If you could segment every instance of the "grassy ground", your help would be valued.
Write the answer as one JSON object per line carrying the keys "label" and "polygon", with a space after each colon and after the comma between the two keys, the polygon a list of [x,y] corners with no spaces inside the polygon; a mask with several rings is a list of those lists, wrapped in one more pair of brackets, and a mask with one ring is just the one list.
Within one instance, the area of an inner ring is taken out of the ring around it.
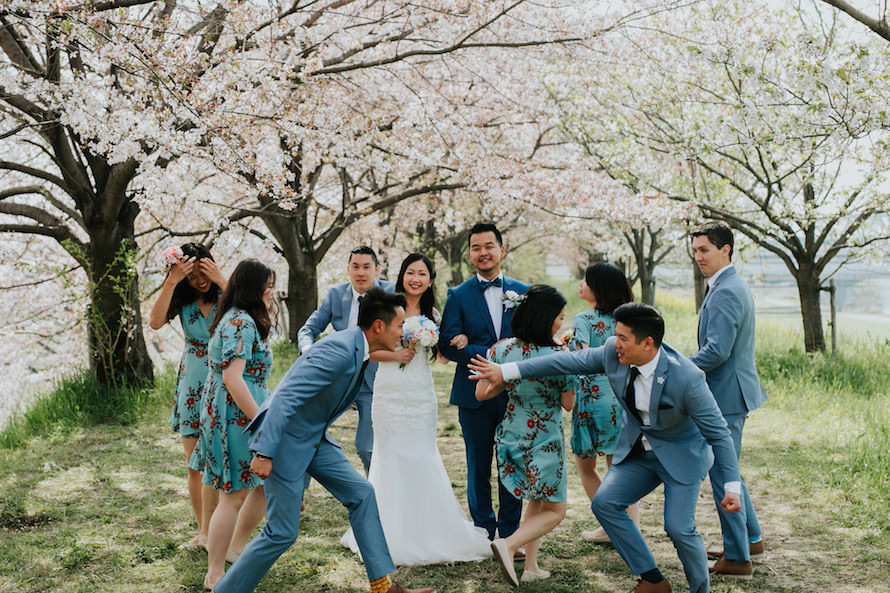
{"label": "grassy ground", "polygon": [[[795,350],[797,337],[778,328],[762,327],[758,359],[770,400],[748,420],[742,466],[764,529],[767,556],[756,564],[753,582],[712,582],[714,592],[867,592],[883,590],[890,575],[890,519],[887,514],[890,400],[887,388],[887,346],[863,348],[864,354],[837,362],[808,357]],[[103,425],[82,429],[52,429],[44,436],[30,438],[16,448],[0,449],[0,592],[200,592],[207,558],[202,551],[177,549],[195,533],[188,503],[180,444],[166,423],[169,412],[166,396],[156,396],[142,419],[128,426]],[[361,591],[367,588],[363,568],[354,555],[337,543],[347,525],[345,511],[314,482],[308,493],[300,540],[271,569],[258,592]],[[570,463],[568,512],[565,521],[544,540],[541,565],[554,573],[549,582],[521,584],[521,591],[615,593],[629,591],[635,582],[614,550],[580,542],[579,533],[595,525],[574,468]],[[395,577],[405,585],[434,586],[442,593],[509,591],[492,560],[475,563],[397,569]],[[439,367],[434,373],[439,399],[439,446],[459,501],[465,502],[464,451],[454,407],[446,405],[452,367]],[[658,490],[642,502],[642,528],[660,565],[678,592],[687,590],[679,561],[661,527],[662,495]],[[667,340],[687,353],[694,342],[695,315],[676,303],[663,302],[671,329]],[[703,486],[697,522],[707,544],[720,544],[719,525],[707,485]],[[351,446],[357,416],[348,411],[332,430],[359,468]],[[292,360],[292,352],[278,350],[279,362]]]}

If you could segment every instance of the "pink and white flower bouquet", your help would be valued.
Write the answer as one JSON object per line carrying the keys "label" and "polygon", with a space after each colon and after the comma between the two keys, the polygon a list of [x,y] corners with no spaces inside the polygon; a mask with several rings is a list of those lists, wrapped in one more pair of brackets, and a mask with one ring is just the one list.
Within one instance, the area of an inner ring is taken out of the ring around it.
{"label": "pink and white flower bouquet", "polygon": [[[435,322],[423,315],[413,316],[405,320],[403,327],[403,335],[401,342],[403,347],[416,349],[419,344],[421,347],[428,348],[434,346],[438,341],[439,335],[439,331]],[[401,364],[399,368],[404,368],[406,364]]]}

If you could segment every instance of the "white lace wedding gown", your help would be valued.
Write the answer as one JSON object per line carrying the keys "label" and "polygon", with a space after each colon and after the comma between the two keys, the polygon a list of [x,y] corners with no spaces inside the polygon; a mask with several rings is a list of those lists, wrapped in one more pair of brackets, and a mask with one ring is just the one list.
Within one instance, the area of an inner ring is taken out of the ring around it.
{"label": "white lace wedding gown", "polygon": [[[456,499],[436,444],[437,422],[437,404],[428,360],[430,351],[418,346],[417,355],[401,370],[397,362],[380,363],[374,385],[372,409],[374,444],[368,479],[374,486],[381,521],[393,563],[398,566],[405,566],[480,560],[491,556],[490,544],[485,530],[474,526]],[[341,539],[341,543],[359,553],[351,527]]]}

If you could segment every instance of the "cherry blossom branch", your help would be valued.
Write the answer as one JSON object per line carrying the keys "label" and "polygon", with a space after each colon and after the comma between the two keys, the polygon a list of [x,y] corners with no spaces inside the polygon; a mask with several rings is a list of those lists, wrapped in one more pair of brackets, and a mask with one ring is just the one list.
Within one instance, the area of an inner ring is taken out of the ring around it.
{"label": "cherry blossom branch", "polygon": [[874,18],[859,10],[844,0],[823,0],[821,1],[841,11],[867,27],[876,33],[885,40],[890,41],[890,25],[885,17],[880,19]]}

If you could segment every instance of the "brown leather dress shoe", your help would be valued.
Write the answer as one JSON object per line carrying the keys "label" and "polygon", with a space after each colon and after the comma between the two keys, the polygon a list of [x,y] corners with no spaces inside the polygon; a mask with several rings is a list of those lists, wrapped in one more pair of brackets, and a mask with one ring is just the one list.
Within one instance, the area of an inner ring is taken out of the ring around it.
{"label": "brown leather dress shoe", "polygon": [[387,592],[388,593],[436,593],[434,588],[412,589],[407,589],[403,587],[397,583],[393,582]]}
{"label": "brown leather dress shoe", "polygon": [[[765,553],[764,543],[763,540],[750,544],[750,550],[749,554],[751,559],[763,556]],[[724,557],[724,549],[711,549],[707,551],[708,558],[717,559]]]}
{"label": "brown leather dress shoe", "polygon": [[672,588],[668,580],[665,579],[658,583],[654,583],[641,579],[640,579],[631,593],[672,593]]}
{"label": "brown leather dress shoe", "polygon": [[708,569],[711,575],[744,580],[751,580],[753,577],[753,565],[751,561],[743,562],[732,562],[724,557],[717,560],[715,564]]}

